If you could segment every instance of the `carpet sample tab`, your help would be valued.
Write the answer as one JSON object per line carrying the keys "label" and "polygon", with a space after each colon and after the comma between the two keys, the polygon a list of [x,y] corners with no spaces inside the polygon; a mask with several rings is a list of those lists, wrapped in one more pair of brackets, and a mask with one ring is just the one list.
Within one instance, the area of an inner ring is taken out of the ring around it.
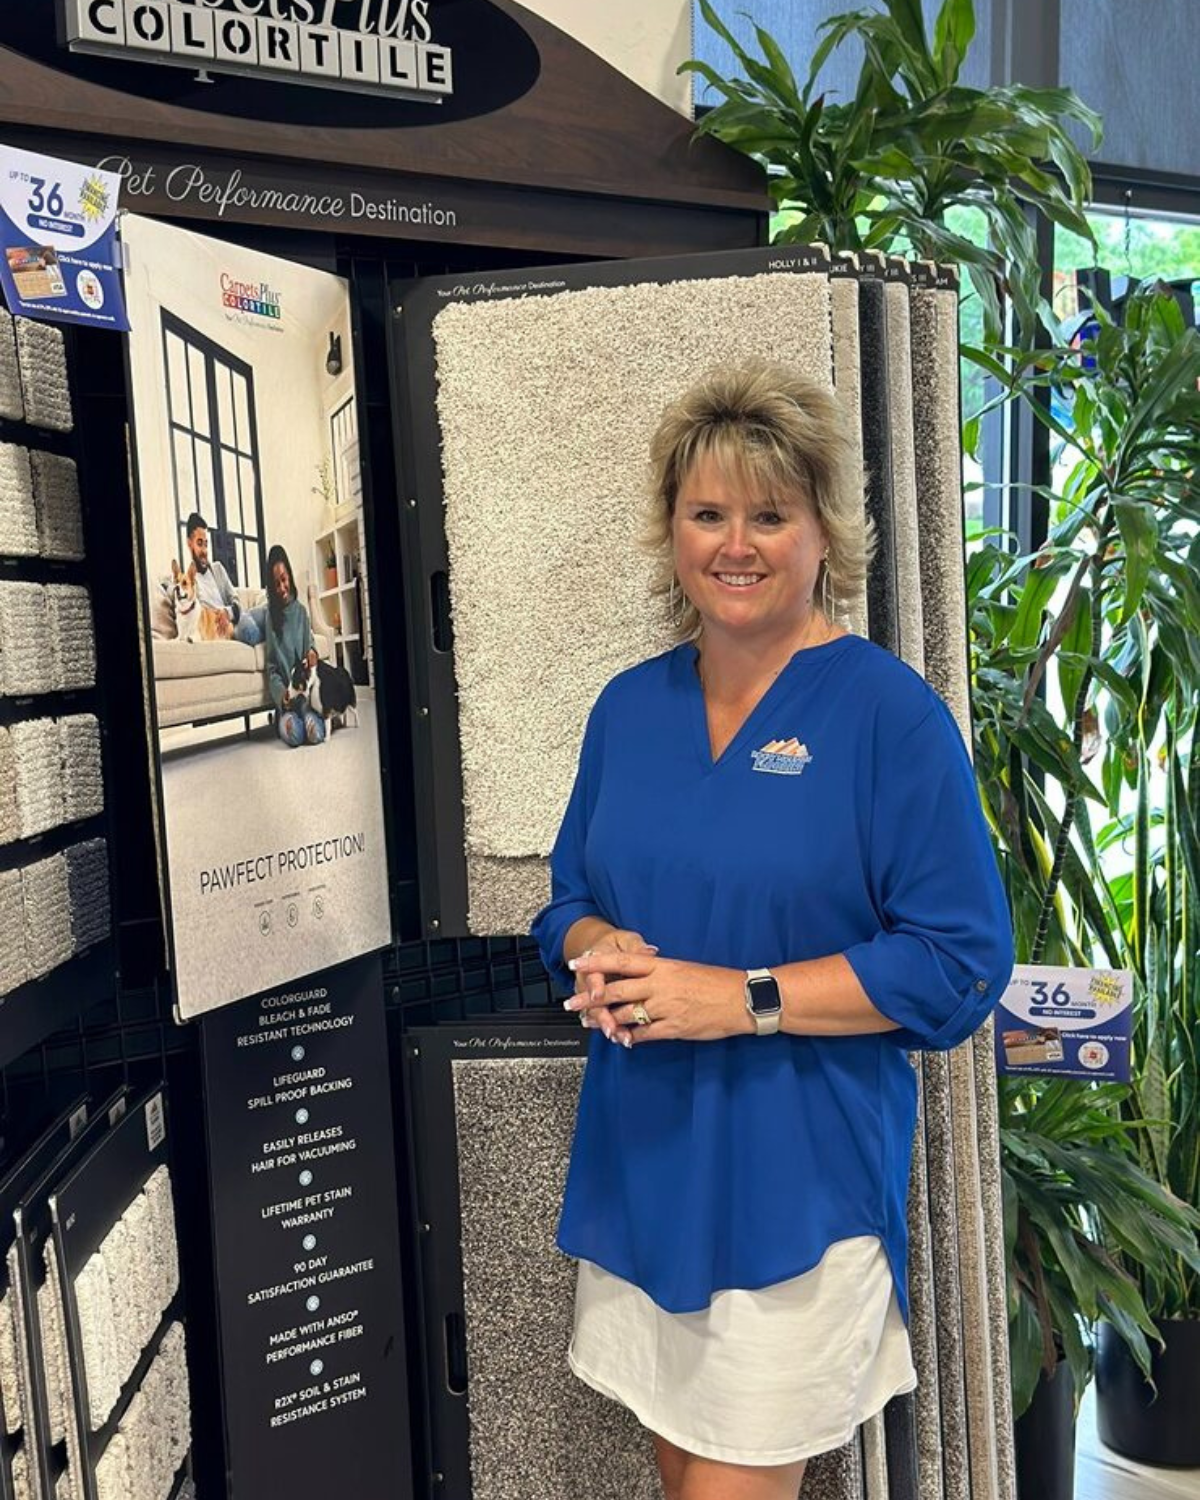
{"label": "carpet sample tab", "polygon": [[31,1470],[27,1454],[26,1445],[23,1443],[12,1455],[11,1470],[14,1500],[37,1500],[31,1479]]}
{"label": "carpet sample tab", "polygon": [[62,781],[64,821],[75,822],[99,814],[104,808],[104,795],[100,727],[96,716],[91,714],[63,716],[58,722],[59,751]]}
{"label": "carpet sample tab", "polygon": [[[856,278],[842,277],[830,280],[833,362],[835,390],[844,411],[855,454],[855,473],[863,474],[862,420],[859,311],[859,285]],[[868,633],[867,601],[865,586],[854,597],[836,601],[836,615],[852,632],[865,637]]]}
{"label": "carpet sample tab", "polygon": [[587,1495],[588,1500],[658,1500],[660,1492],[650,1439],[629,1411],[612,1403],[572,1376],[566,1358],[573,1321],[575,1266],[554,1247],[553,1235],[563,1188],[583,1064],[580,1058],[514,1059],[453,1062],[452,1067],[458,1149],[473,1500],[527,1500],[531,1496]]}
{"label": "carpet sample tab", "polygon": [[56,1489],[56,1496],[66,1495],[71,1500],[83,1500],[84,1491],[82,1459],[75,1416],[75,1390],[69,1359],[59,1263],[55,1243],[51,1236],[42,1248],[47,1277],[38,1292],[38,1312],[42,1342],[51,1441],[57,1444],[66,1441],[67,1463]]}
{"label": "carpet sample tab", "polygon": [[[498,858],[546,858],[567,801],[586,717],[603,684],[616,672],[670,645],[666,601],[650,597],[651,563],[637,544],[645,520],[647,444],[665,405],[710,369],[755,355],[788,363],[830,389],[832,382],[829,281],[825,275],[759,274],[671,283],[589,288],[549,296],[447,306],[434,320],[463,778],[467,854]],[[598,577],[605,579],[602,630],[580,629],[581,610]],[[524,930],[535,909],[531,907],[506,930]]]}
{"label": "carpet sample tab", "polygon": [[0,307],[0,417],[15,421],[23,421],[25,416],[15,335],[14,320],[5,308]]}
{"label": "carpet sample tab", "polygon": [[0,582],[0,694],[7,696],[33,695],[54,691],[56,679],[54,644],[45,588],[37,583],[18,581]]}
{"label": "carpet sample tab", "polygon": [[25,867],[20,870],[24,908],[24,925],[27,960],[31,977],[41,977],[72,957],[76,949],[72,932],[67,860],[61,852]]}
{"label": "carpet sample tab", "polygon": [[21,838],[28,838],[58,826],[64,821],[64,803],[58,725],[51,717],[20,721],[12,724],[9,731],[16,761],[16,796]]}
{"label": "carpet sample tab", "polygon": [[21,836],[20,821],[16,790],[17,766],[16,752],[10,730],[0,725],[0,845],[10,843]]}
{"label": "carpet sample tab", "polygon": [[884,309],[884,285],[880,280],[866,279],[859,283],[860,379],[863,454],[866,473],[866,511],[874,529],[875,553],[867,578],[867,601],[870,638],[877,644],[896,653],[899,635],[895,548],[892,502],[892,474],[887,387],[887,334]]}
{"label": "carpet sample tab", "polygon": [[68,457],[32,449],[30,456],[39,545],[43,556],[54,559],[79,560],[85,556],[81,502],[77,470],[74,461]]}
{"label": "carpet sample tab", "polygon": [[74,425],[70,396],[64,338],[62,332],[54,325],[16,317],[16,340],[26,420],[33,425],[56,431],[70,431]]}
{"label": "carpet sample tab", "polygon": [[29,453],[23,446],[0,442],[0,554],[15,556],[36,556],[39,550],[38,526]]}
{"label": "carpet sample tab", "polygon": [[75,951],[79,952],[109,936],[111,931],[111,911],[108,851],[105,839],[97,838],[70,846],[65,852],[70,923]]}
{"label": "carpet sample tab", "polygon": [[95,641],[90,596],[86,587],[74,585],[51,584],[46,586],[47,611],[50,619],[53,650],[55,688],[60,691],[89,688],[95,684],[96,674]]}

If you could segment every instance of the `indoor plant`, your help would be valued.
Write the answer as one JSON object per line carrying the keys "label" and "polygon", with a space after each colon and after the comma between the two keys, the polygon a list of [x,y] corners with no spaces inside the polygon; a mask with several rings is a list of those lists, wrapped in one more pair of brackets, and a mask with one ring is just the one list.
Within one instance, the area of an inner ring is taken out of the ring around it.
{"label": "indoor plant", "polygon": [[[1200,1165],[1197,1057],[1200,1041],[1195,979],[1200,961],[1200,852],[1195,821],[1196,762],[1191,755],[1200,675],[1200,594],[1195,581],[1200,552],[1194,525],[1200,517],[1200,339],[1169,294],[1149,285],[1130,297],[1120,324],[1099,308],[1081,335],[1031,357],[1012,350],[1010,365],[973,355],[1052,428],[1070,463],[1045,544],[1034,558],[1016,559],[989,540],[971,562],[976,767],[1009,890],[1019,955],[1036,961],[1088,962],[1096,955],[1135,974],[1132,1087],[1115,1103],[1142,1169],[1185,1214],[1188,1231],[1165,1258],[1102,1232],[1101,1239],[1124,1263],[1156,1328],[1196,1350],[1200,1297],[1195,1234]],[[1104,1307],[1103,1370],[1121,1370],[1125,1350],[1146,1378],[1159,1356],[1146,1342],[1146,1326],[1120,1305]],[[1191,1423],[1139,1444],[1137,1457],[1193,1452]],[[1099,1380],[1101,1433],[1122,1447],[1121,1418],[1105,1412],[1117,1377]],[[1053,711],[1042,691],[1052,665],[1062,709]],[[1195,1381],[1195,1351],[1175,1379]],[[1139,1403],[1143,1393],[1131,1376],[1118,1382]],[[1014,1372],[1019,1361],[1020,1330],[1014,1329]],[[1157,1412],[1176,1410],[1169,1390]],[[1108,821],[1094,832],[1093,807]]]}
{"label": "indoor plant", "polygon": [[[1084,156],[1068,131],[1069,122],[1081,123],[1098,145],[1101,122],[1069,89],[1032,89],[1017,85],[977,90],[959,84],[960,69],[975,36],[974,0],[944,0],[929,38],[919,0],[884,0],[878,11],[853,10],[826,20],[802,85],[775,39],[756,26],[761,57],[750,55],[720,19],[709,0],[699,0],[705,20],[730,46],[745,76],[727,79],[697,59],[682,65],[704,78],[723,100],[703,115],[697,128],[757,157],[767,167],[772,198],[788,219],[775,235],[777,241],[823,242],[838,250],[909,250],[921,256],[963,263],[983,301],[988,338],[1000,338],[1003,294],[1010,296],[1025,339],[1031,341],[1038,321],[1040,269],[1029,208],[1092,240],[1083,211],[1092,179]],[[817,91],[820,71],[831,52],[851,38],[863,44],[863,60],[854,96],[842,104]],[[973,209],[987,226],[983,245],[953,227],[954,210]]]}

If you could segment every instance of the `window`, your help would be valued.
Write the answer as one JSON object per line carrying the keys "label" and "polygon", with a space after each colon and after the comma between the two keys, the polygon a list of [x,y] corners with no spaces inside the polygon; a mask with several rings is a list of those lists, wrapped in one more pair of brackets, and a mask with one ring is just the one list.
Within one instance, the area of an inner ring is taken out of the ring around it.
{"label": "window", "polygon": [[162,323],[172,464],[180,555],[186,557],[186,520],[196,510],[209,524],[211,556],[223,564],[235,586],[262,588],[265,575],[261,489],[252,368],[164,309]]}

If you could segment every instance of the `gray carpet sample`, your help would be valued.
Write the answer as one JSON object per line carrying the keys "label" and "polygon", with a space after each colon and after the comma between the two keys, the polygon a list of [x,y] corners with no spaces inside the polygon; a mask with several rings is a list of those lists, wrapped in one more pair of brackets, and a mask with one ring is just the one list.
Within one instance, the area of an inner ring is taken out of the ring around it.
{"label": "gray carpet sample", "polygon": [[58,726],[51,717],[20,721],[11,725],[10,734],[16,761],[16,794],[21,838],[28,838],[58,826],[64,821],[64,803]]}
{"label": "gray carpet sample", "polygon": [[0,307],[0,416],[15,421],[23,421],[25,414],[15,336],[14,320],[5,308]]}
{"label": "gray carpet sample", "polygon": [[69,457],[33,450],[30,455],[39,542],[41,554],[52,559],[81,560],[85,554],[80,493],[76,465]]}
{"label": "gray carpet sample", "polygon": [[[856,453],[856,471],[863,471],[859,309],[858,280],[854,277],[835,277],[830,280],[834,382],[836,393],[844,410]],[[867,596],[865,585],[854,597],[837,601],[839,619],[854,633],[865,637],[868,632]]]}
{"label": "gray carpet sample", "polygon": [[21,871],[27,960],[31,977],[41,977],[72,957],[76,948],[72,930],[67,858],[60,852],[24,867]]}
{"label": "gray carpet sample", "polygon": [[0,695],[15,696],[46,693],[54,690],[56,677],[54,645],[45,589],[40,584],[29,582],[0,582]]}
{"label": "gray carpet sample", "polygon": [[957,297],[953,294],[914,286],[910,301],[913,401],[925,677],[958,716],[961,728],[970,733],[964,715],[969,713],[958,368]]}
{"label": "gray carpet sample", "polygon": [[54,658],[54,681],[57,690],[83,689],[94,685],[96,678],[95,642],[90,598],[87,588],[75,585],[50,584],[46,586],[47,611],[50,619]]}
{"label": "gray carpet sample", "polygon": [[911,1058],[918,1072],[918,1116],[914,1139],[907,1214],[909,1241],[908,1285],[910,1302],[909,1334],[918,1383],[914,1397],[915,1440],[920,1500],[943,1500],[936,1308],[929,1201],[929,1181],[924,1120],[924,1091],[920,1053]]}
{"label": "gray carpet sample", "polygon": [[[615,673],[670,644],[665,606],[648,604],[649,561],[635,544],[644,510],[646,456],[650,436],[665,404],[711,367],[755,355],[781,360],[832,386],[829,282],[824,275],[763,275],[571,291],[545,297],[450,305],[435,320],[446,511],[468,855],[504,859],[544,859],[552,844],[572,782],[584,720],[601,687]],[[605,578],[604,630],[579,629],[579,601],[589,597],[596,577]],[[519,924],[472,927],[476,932],[524,930],[537,907],[532,901]],[[471,910],[486,921],[487,895],[470,891]]]}
{"label": "gray carpet sample", "polygon": [[857,1435],[850,1443],[840,1448],[813,1458],[807,1463],[800,1491],[800,1500],[859,1500],[864,1492],[863,1468],[860,1442]]}
{"label": "gray carpet sample", "polygon": [[69,917],[75,951],[79,951],[109,936],[111,929],[108,853],[105,839],[97,838],[70,846],[65,852]]}
{"label": "gray carpet sample", "polygon": [[91,714],[66,715],[57,724],[62,784],[64,820],[70,822],[83,820],[103,811],[104,799],[100,727],[97,718]]}
{"label": "gray carpet sample", "polygon": [[17,349],[26,420],[36,426],[56,431],[70,431],[74,426],[69,387],[64,339],[61,330],[54,325],[18,317],[15,321]]}
{"label": "gray carpet sample", "polygon": [[17,757],[12,737],[8,728],[0,725],[0,845],[10,843],[21,836],[20,814],[17,799]]}
{"label": "gray carpet sample", "polygon": [[899,648],[899,631],[894,530],[892,508],[892,472],[887,381],[887,332],[884,311],[884,286],[880,280],[864,279],[859,283],[860,377],[863,453],[867,479],[867,513],[874,525],[876,552],[866,581],[870,639],[895,653]]}
{"label": "gray carpet sample", "polygon": [[467,851],[467,868],[469,902],[468,925],[471,932],[497,934],[527,931],[531,915],[549,901],[551,892],[548,860],[538,857],[517,858],[488,856]]}
{"label": "gray carpet sample", "polygon": [[579,1058],[547,1059],[456,1061],[452,1066],[458,1141],[463,1270],[467,1339],[473,1500],[552,1500],[577,1495],[593,1500],[659,1500],[660,1491],[650,1438],[629,1412],[591,1390],[571,1374],[566,1359],[573,1319],[575,1266],[553,1246],[583,1066]]}
{"label": "gray carpet sample", "polygon": [[22,875],[18,868],[0,872],[0,995],[6,995],[25,983],[30,977],[26,947]]}
{"label": "gray carpet sample", "polygon": [[0,443],[0,554],[15,556],[35,556],[39,550],[37,519],[29,451],[18,444]]}
{"label": "gray carpet sample", "polygon": [[918,525],[909,312],[909,287],[903,282],[887,281],[884,286],[884,314],[887,333],[886,358],[892,479],[892,518],[895,552],[897,599],[901,658],[919,672],[923,672],[923,636],[919,529]]}

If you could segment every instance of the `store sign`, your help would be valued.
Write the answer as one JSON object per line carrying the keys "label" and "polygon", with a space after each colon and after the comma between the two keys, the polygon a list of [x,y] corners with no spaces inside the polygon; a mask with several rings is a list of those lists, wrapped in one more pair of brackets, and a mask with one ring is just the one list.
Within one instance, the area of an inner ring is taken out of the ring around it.
{"label": "store sign", "polygon": [[63,0],[67,45],[71,51],[331,88],[389,95],[435,103],[454,91],[452,49],[435,41],[428,0]]}
{"label": "store sign", "polygon": [[1024,1073],[1062,1075],[1111,1081],[1129,1080],[1133,981],[1129,970],[1096,970],[1038,965],[1016,965],[995,1015],[995,1045],[998,1072],[1011,1075]]}

